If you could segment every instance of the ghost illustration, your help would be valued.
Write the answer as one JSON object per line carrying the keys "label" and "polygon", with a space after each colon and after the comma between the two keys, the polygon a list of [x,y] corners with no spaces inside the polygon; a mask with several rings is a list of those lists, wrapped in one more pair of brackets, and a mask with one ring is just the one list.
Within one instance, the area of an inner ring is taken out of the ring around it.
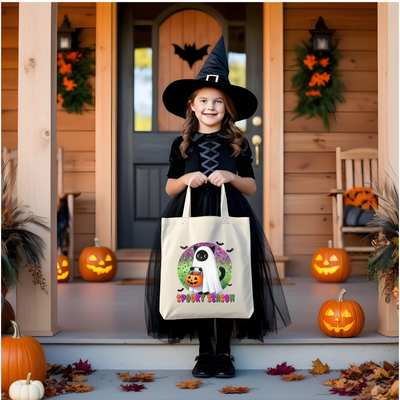
{"label": "ghost illustration", "polygon": [[221,285],[216,262],[214,254],[215,246],[208,247],[206,246],[199,246],[201,247],[194,246],[194,252],[193,265],[192,265],[194,269],[201,269],[203,274],[203,282],[201,286],[197,287],[190,287],[190,291],[197,293],[221,293],[223,290]]}

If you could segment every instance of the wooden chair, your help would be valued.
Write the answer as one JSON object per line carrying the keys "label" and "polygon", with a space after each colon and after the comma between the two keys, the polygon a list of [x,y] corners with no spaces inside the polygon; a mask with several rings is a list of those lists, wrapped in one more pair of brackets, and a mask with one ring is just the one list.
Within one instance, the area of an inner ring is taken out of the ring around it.
{"label": "wooden chair", "polygon": [[333,227],[333,244],[335,248],[340,248],[350,252],[366,252],[370,253],[375,249],[371,246],[359,246],[349,247],[344,245],[344,238],[345,234],[370,233],[375,229],[364,227],[351,227],[343,226],[343,195],[348,190],[357,187],[372,187],[372,181],[377,180],[378,172],[378,149],[362,148],[354,149],[342,152],[340,147],[336,147],[336,189],[332,189],[328,194],[332,199]]}
{"label": "wooden chair", "polygon": [[[68,236],[69,238],[68,255],[71,267],[74,263],[74,199],[80,195],[80,192],[69,190],[64,191],[64,150],[60,147],[57,151],[57,195],[59,199],[66,199],[70,216],[69,223],[69,227]],[[3,163],[9,156],[10,159],[4,170],[5,176],[9,175],[16,168],[18,160],[18,150],[10,151],[7,147],[3,147]],[[73,269],[72,267],[69,281],[73,281]],[[15,186],[12,190],[15,197],[17,196],[16,189]]]}

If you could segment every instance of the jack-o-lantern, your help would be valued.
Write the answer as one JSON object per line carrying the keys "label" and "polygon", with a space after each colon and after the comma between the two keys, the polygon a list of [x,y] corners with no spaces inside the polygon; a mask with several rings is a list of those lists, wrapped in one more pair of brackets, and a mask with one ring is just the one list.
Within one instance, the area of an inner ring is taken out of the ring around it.
{"label": "jack-o-lantern", "polygon": [[191,270],[191,272],[187,275],[186,279],[186,283],[190,286],[193,287],[197,287],[201,286],[203,282],[203,278],[202,271],[192,267]]}
{"label": "jack-o-lantern", "polygon": [[58,282],[68,282],[69,277],[70,273],[70,265],[68,257],[64,255],[58,255],[57,258],[57,278]]}
{"label": "jack-o-lantern", "polygon": [[365,321],[365,316],[362,308],[359,303],[349,300],[344,300],[343,298],[346,291],[344,288],[340,293],[337,300],[328,300],[321,306],[318,317],[318,323],[322,332],[328,336],[335,337],[353,337],[358,335],[363,329]]}
{"label": "jack-o-lantern", "polygon": [[320,248],[314,255],[311,264],[311,270],[313,275],[316,280],[321,282],[336,283],[346,281],[350,275],[351,269],[351,264],[349,256],[345,250],[341,249],[332,248],[332,241],[328,241],[328,248]]}
{"label": "jack-o-lantern", "polygon": [[95,238],[95,247],[86,247],[79,256],[79,270],[81,275],[84,280],[94,282],[102,282],[111,281],[115,276],[117,272],[117,262],[115,254],[109,248],[100,246],[100,244],[97,238]]}

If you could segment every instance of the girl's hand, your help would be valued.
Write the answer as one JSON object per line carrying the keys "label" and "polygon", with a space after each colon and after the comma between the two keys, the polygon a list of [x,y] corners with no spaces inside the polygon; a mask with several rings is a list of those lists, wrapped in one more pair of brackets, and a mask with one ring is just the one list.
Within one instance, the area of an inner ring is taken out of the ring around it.
{"label": "girl's hand", "polygon": [[189,173],[184,176],[184,182],[188,187],[189,183],[192,188],[196,188],[204,184],[208,181],[208,177],[204,174],[199,171],[193,173]]}
{"label": "girl's hand", "polygon": [[214,185],[220,187],[222,184],[231,182],[235,179],[236,175],[228,171],[222,170],[217,170],[210,174],[208,178],[209,182]]}

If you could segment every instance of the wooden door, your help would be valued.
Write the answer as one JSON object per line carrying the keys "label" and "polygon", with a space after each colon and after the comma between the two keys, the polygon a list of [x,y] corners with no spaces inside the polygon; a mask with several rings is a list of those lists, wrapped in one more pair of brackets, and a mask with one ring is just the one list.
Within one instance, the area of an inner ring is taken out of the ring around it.
{"label": "wooden door", "polygon": [[[165,192],[166,176],[169,166],[168,157],[173,139],[181,135],[181,128],[183,120],[167,112],[162,102],[162,93],[169,83],[178,79],[194,79],[223,32],[230,32],[223,18],[217,18],[209,12],[210,7],[198,4],[194,9],[181,9],[154,19],[151,29],[152,63],[152,106],[151,127],[144,131],[135,123],[134,97],[146,96],[145,91],[136,92],[134,86],[139,84],[134,76],[135,66],[132,49],[143,45],[145,32],[144,24],[149,22],[137,22],[131,14],[131,3],[119,4],[118,111],[118,137],[117,206],[118,214],[117,237],[118,248],[150,248],[161,213],[170,199]],[[247,87],[262,100],[262,31],[262,4],[245,5],[247,14],[251,19],[258,19],[259,23],[251,27],[247,20],[243,27],[246,31],[246,45],[252,54],[247,54]],[[209,44],[206,55],[191,65],[176,54],[174,44],[182,48],[195,45],[197,50]],[[259,194],[249,199],[262,221],[262,159],[255,169]],[[250,143],[252,135],[261,127],[254,127],[249,120],[247,124],[246,136]],[[224,36],[229,53],[229,37]],[[257,78],[250,76],[257,71]],[[260,100],[259,110],[261,114],[262,106]]]}

